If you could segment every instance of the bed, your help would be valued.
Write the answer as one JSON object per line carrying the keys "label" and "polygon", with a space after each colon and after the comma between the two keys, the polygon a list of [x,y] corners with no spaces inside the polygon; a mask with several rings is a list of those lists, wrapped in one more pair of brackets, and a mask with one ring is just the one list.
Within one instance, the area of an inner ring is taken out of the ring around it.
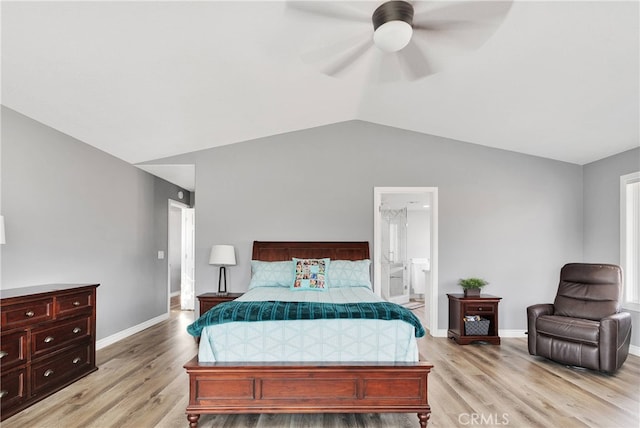
{"label": "bed", "polygon": [[[378,352],[366,346],[372,337],[365,334],[360,339],[349,335],[332,341],[349,343],[349,350],[336,353],[335,347],[313,349],[309,340],[283,327],[300,324],[308,327],[300,335],[321,335],[324,327],[329,332],[347,330],[342,323],[351,322],[337,317],[331,319],[246,322],[230,321],[224,325],[208,326],[191,333],[200,336],[200,353],[184,366],[189,377],[189,403],[185,411],[191,428],[196,428],[201,414],[292,413],[417,413],[420,426],[425,428],[431,413],[428,401],[428,375],[433,365],[419,361],[414,333],[420,328],[400,319],[360,320],[374,329],[385,329],[374,337],[383,342],[377,349],[395,347],[392,353]],[[254,241],[252,259],[266,265],[295,259],[328,259],[329,274],[332,260],[338,267],[337,261],[356,262],[369,260],[369,242],[276,242]],[[272,311],[285,312],[291,308],[282,290],[258,290],[257,295],[267,300],[256,303],[253,276],[249,291],[234,308],[247,308],[252,314]],[[360,298],[360,291],[335,291],[329,281],[327,290],[300,290],[292,293],[301,296],[299,305],[315,309],[332,305],[324,303],[328,299],[336,303],[335,308],[351,307],[346,302]],[[262,343],[263,328],[282,342],[260,354],[252,351],[268,346]],[[231,331],[245,340],[225,342],[224,331]],[[365,302],[358,307],[384,307],[385,313],[394,312],[384,303],[369,305]],[[313,279],[311,287],[324,287],[324,283]],[[391,345],[383,340],[400,342]],[[257,354],[261,357],[240,357]],[[352,344],[362,340],[362,346]],[[249,353],[246,346],[253,347]]]}

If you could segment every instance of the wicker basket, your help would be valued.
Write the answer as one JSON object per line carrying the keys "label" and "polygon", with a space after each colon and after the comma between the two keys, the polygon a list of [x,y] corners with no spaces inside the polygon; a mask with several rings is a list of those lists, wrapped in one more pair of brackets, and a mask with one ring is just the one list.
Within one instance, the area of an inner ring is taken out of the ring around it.
{"label": "wicker basket", "polygon": [[487,336],[488,334],[490,324],[490,320],[485,319],[475,320],[466,320],[466,318],[464,322],[465,324],[465,334],[468,336]]}

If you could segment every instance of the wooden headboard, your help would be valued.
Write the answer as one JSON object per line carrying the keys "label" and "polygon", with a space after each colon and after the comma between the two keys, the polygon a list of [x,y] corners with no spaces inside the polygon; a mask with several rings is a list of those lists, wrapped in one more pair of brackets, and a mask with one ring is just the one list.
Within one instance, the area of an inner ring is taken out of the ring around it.
{"label": "wooden headboard", "polygon": [[252,257],[253,260],[270,261],[285,261],[290,260],[294,257],[299,258],[329,258],[333,260],[361,260],[370,258],[369,247],[369,243],[365,241],[363,242],[298,242],[276,241],[254,241]]}

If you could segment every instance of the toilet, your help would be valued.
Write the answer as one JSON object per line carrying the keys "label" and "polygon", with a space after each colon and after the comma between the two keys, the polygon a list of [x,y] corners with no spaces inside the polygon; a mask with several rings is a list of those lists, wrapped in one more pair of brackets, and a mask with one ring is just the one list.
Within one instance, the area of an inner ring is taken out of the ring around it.
{"label": "toilet", "polygon": [[428,258],[412,258],[410,266],[411,296],[423,298],[426,291],[427,274],[429,274],[430,267]]}

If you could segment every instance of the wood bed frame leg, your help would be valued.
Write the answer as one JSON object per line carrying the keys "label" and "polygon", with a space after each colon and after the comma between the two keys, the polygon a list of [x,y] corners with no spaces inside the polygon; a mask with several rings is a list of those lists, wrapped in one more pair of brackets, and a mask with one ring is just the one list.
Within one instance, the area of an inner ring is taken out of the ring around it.
{"label": "wood bed frame leg", "polygon": [[429,413],[418,413],[417,415],[420,422],[420,427],[422,428],[426,428],[428,423],[428,421],[431,415],[430,411]]}
{"label": "wood bed frame leg", "polygon": [[192,428],[197,428],[198,424],[198,419],[199,421],[200,415],[198,414],[189,414],[188,413],[187,418],[189,422],[189,427]]}

